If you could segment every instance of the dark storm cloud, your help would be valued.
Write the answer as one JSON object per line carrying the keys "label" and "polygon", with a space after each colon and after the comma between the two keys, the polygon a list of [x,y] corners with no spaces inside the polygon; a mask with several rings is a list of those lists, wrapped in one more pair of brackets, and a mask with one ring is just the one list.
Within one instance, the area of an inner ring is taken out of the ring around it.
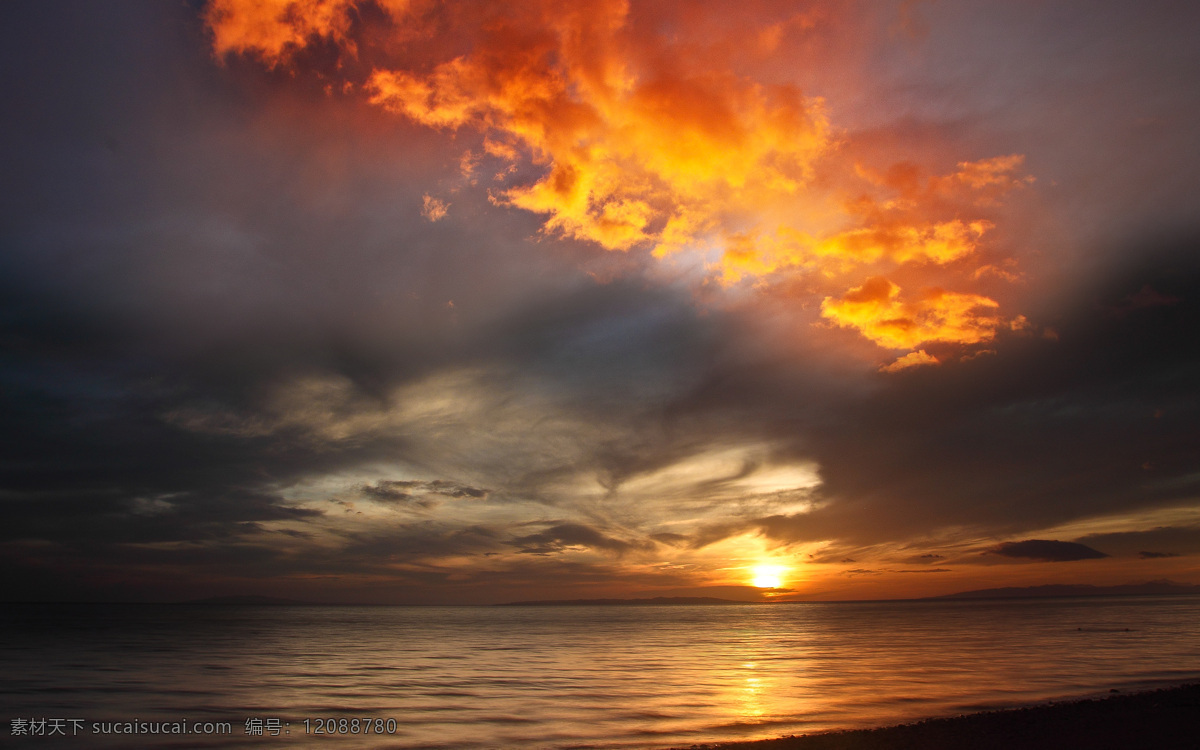
{"label": "dark storm cloud", "polygon": [[332,552],[322,555],[320,560],[313,563],[313,570],[348,572],[359,571],[383,572],[395,562],[417,562],[449,556],[466,555],[484,555],[504,549],[504,529],[482,524],[457,526],[431,521],[426,521],[345,534],[345,543]]}
{"label": "dark storm cloud", "polygon": [[[505,334],[498,339],[508,349],[501,354],[533,365],[556,383],[569,384],[594,396],[603,394],[616,381],[624,385],[622,392],[596,406],[606,410],[632,398],[636,400],[673,398],[699,378],[698,370],[710,358],[723,322],[719,314],[700,321],[693,306],[675,295],[681,290],[657,289],[630,279],[602,285],[582,285],[569,296],[555,296],[533,303],[513,318],[502,321]],[[487,351],[487,339],[481,337],[480,348]]]}
{"label": "dark storm cloud", "polygon": [[565,523],[552,526],[544,531],[515,538],[508,543],[517,547],[523,554],[547,555],[561,552],[570,547],[582,547],[619,554],[644,546],[608,536],[586,525],[573,523]]}
{"label": "dark storm cloud", "polygon": [[437,497],[460,499],[487,499],[489,494],[488,490],[444,480],[423,481],[413,480],[381,480],[373,484],[364,485],[360,490],[364,495],[377,502],[418,505],[422,507],[430,507],[438,503]]}
{"label": "dark storm cloud", "polygon": [[1005,557],[1029,559],[1048,562],[1063,562],[1103,558],[1107,555],[1083,544],[1053,540],[1023,540],[1025,541],[1003,543],[989,550],[989,554],[997,554]]}
{"label": "dark storm cloud", "polygon": [[1113,555],[1131,556],[1135,554],[1144,558],[1164,557],[1173,554],[1200,554],[1200,527],[1194,526],[1171,526],[1137,531],[1115,532],[1089,535],[1076,540],[1082,543],[1098,546],[1111,551]]}
{"label": "dark storm cloud", "polygon": [[[0,252],[0,503],[5,541],[89,546],[101,558],[130,543],[211,541],[257,533],[265,522],[311,523],[321,515],[283,500],[279,492],[304,478],[421,453],[408,438],[384,430],[342,435],[290,417],[274,405],[280,391],[305,378],[336,378],[345,391],[322,418],[335,420],[388,410],[393,389],[449,366],[495,365],[502,373],[521,368],[561,382],[572,403],[619,414],[640,409],[638,397],[598,403],[587,394],[604,391],[625,372],[638,373],[646,397],[661,398],[673,388],[672,357],[700,335],[686,295],[625,281],[599,286],[577,269],[569,250],[555,257],[526,241],[537,221],[488,209],[474,224],[426,221],[420,214],[427,166],[440,161],[433,134],[410,133],[382,114],[359,111],[346,116],[322,93],[264,91],[213,64],[198,16],[189,7],[131,3],[118,6],[4,6],[4,68],[3,169]],[[488,489],[444,478],[404,488],[384,481],[364,490],[376,499],[411,495],[485,500]],[[404,546],[453,552],[466,532],[436,532],[424,543],[414,530]],[[376,118],[387,127],[361,129],[357,118]]]}
{"label": "dark storm cloud", "polygon": [[[1168,242],[1132,242],[1127,255],[1140,260],[1111,271],[1103,281],[1064,291],[1064,304],[1040,319],[1054,334],[1006,335],[994,343],[995,354],[880,378],[877,390],[863,398],[841,402],[840,419],[811,423],[800,452],[818,459],[824,483],[819,492],[831,502],[806,515],[765,517],[760,523],[765,533],[782,540],[815,540],[844,537],[870,542],[928,533],[941,527],[981,525],[997,535],[1015,535],[1074,519],[1191,503],[1200,489],[1200,435],[1193,426],[1200,421],[1200,339],[1200,241],[1190,236]],[[1148,287],[1169,303],[1122,308]],[[803,400],[776,404],[776,414],[803,413]]]}
{"label": "dark storm cloud", "polygon": [[260,522],[313,519],[323,515],[320,511],[286,506],[279,497],[252,490],[230,489],[209,493],[193,491],[154,496],[130,496],[124,492],[113,491],[107,495],[89,495],[77,492],[39,493],[19,499],[7,498],[4,502],[6,523],[0,539],[92,545],[212,540],[261,531]]}
{"label": "dark storm cloud", "polygon": [[456,483],[444,480],[435,480],[424,483],[422,489],[433,493],[455,498],[487,499],[488,490]]}

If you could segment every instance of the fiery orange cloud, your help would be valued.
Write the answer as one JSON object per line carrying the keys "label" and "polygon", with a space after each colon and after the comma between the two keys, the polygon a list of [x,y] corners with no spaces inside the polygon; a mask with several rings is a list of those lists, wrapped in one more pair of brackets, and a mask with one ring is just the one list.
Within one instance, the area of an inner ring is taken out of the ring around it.
{"label": "fiery orange cloud", "polygon": [[218,55],[253,52],[273,66],[283,62],[295,51],[304,46],[314,37],[323,37],[346,43],[350,25],[349,12],[355,4],[353,0],[261,0],[254,2],[242,2],[238,0],[211,0],[205,16],[213,33],[214,50]]}
{"label": "fiery orange cloud", "polygon": [[[359,83],[371,103],[428,128],[479,133],[483,139],[460,160],[464,174],[473,175],[485,159],[499,160],[491,201],[544,216],[543,231],[620,251],[643,248],[660,258],[683,252],[699,252],[723,285],[783,273],[808,273],[836,288],[862,283],[839,299],[826,297],[821,314],[885,347],[901,349],[932,341],[968,344],[989,340],[999,323],[994,299],[934,288],[906,298],[881,275],[901,266],[942,269],[976,253],[993,223],[964,213],[995,205],[1006,192],[1026,185],[1020,154],[960,163],[950,174],[926,176],[916,164],[904,163],[881,169],[848,162],[841,152],[845,136],[831,125],[826,103],[791,86],[764,83],[736,73],[723,55],[677,55],[669,35],[637,29],[627,0],[588,0],[565,7],[549,0],[449,4],[404,0],[214,0],[207,12],[216,55],[255,54],[271,67],[285,64],[314,40],[334,44],[353,56],[373,40],[384,51]],[[759,23],[745,43],[777,49],[785,23]],[[414,62],[394,52],[413,39],[446,41]],[[518,185],[506,182],[522,162],[541,167],[541,176]],[[820,33],[820,13],[791,24],[794,33]],[[363,34],[364,8],[384,17],[384,30]]]}
{"label": "fiery orange cloud", "polygon": [[889,225],[884,223],[849,230],[821,238],[784,226],[771,236],[737,235],[728,238],[724,254],[719,265],[724,282],[736,282],[747,276],[759,276],[786,268],[837,269],[844,272],[859,266],[885,261],[893,265],[908,263],[924,263],[945,264],[974,252],[978,240],[992,225],[987,221],[978,221],[966,224],[959,219],[946,222],[920,225]]}
{"label": "fiery orange cloud", "polygon": [[[645,75],[635,74],[625,28],[626,4],[600,1],[576,18],[559,18],[559,5],[544,5],[531,27],[512,28],[528,18],[506,17],[487,30],[474,52],[439,64],[429,71],[375,70],[366,85],[372,102],[427,126],[454,129],[467,126],[488,132],[485,150],[492,155],[515,160],[522,151],[549,169],[536,183],[497,191],[494,200],[547,216],[546,229],[618,251],[649,242],[662,254],[695,241],[759,201],[797,192],[810,177],[814,160],[830,147],[831,139],[821,102],[804,98],[795,88],[763,86],[722,71],[685,71],[662,66]],[[519,50],[512,47],[516,37],[526,42]]]}
{"label": "fiery orange cloud", "polygon": [[957,293],[938,288],[923,289],[911,298],[901,299],[901,288],[883,277],[873,277],[839,298],[826,297],[821,306],[822,315],[840,326],[858,329],[863,335],[882,346],[894,349],[911,349],[926,342],[942,342],[973,344],[991,340],[1002,323],[999,317],[991,314],[998,305],[994,300],[978,295]]}

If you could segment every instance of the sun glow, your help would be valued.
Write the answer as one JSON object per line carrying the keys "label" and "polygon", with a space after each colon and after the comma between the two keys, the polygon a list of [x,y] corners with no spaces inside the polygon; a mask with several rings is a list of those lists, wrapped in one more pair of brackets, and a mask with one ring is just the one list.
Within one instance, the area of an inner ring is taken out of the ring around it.
{"label": "sun glow", "polygon": [[780,588],[783,582],[783,577],[787,570],[785,566],[770,564],[762,564],[754,566],[750,570],[752,577],[752,585],[757,588],[772,589]]}

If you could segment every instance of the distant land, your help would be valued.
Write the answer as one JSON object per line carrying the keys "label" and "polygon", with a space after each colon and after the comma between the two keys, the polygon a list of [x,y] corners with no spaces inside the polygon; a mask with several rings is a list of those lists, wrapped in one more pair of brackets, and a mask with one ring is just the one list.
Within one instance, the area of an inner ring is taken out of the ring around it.
{"label": "distant land", "polygon": [[670,606],[683,605],[745,605],[760,604],[764,602],[752,602],[711,597],[656,597],[652,598],[551,600],[541,600],[510,602],[494,606],[659,606],[666,605]]}
{"label": "distant land", "polygon": [[1154,595],[1200,595],[1200,586],[1183,584],[1167,580],[1159,580],[1142,583],[1111,586],[1098,586],[1078,584],[1056,584],[1025,587],[1011,587],[974,590],[929,598],[938,600],[953,599],[998,599],[1108,596]]}

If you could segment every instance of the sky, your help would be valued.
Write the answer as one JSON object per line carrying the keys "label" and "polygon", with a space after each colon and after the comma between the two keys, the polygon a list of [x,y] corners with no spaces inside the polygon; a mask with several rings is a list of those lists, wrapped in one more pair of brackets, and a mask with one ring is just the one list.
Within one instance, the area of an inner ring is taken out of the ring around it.
{"label": "sky", "polygon": [[759,601],[921,597],[996,586],[1200,581],[1200,54],[1200,6],[1185,2],[916,0],[668,3],[627,1],[214,0],[210,2],[10,3],[1,7],[0,284],[0,596],[8,600],[171,601],[229,594],[388,604],[487,604],[517,600],[700,595]]}

